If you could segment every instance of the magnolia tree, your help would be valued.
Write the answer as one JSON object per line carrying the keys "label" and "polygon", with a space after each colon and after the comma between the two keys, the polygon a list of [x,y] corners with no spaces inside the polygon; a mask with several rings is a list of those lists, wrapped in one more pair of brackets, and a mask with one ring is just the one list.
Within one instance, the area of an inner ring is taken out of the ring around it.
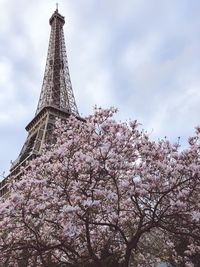
{"label": "magnolia tree", "polygon": [[[138,129],[137,121],[126,123],[117,122],[112,118],[116,110],[113,108],[106,110],[96,108],[94,114],[86,118],[86,123],[70,116],[65,123],[57,121],[55,133],[57,139],[56,143],[39,157],[29,163],[28,167],[23,169],[24,174],[19,181],[10,180],[10,195],[0,203],[0,266],[68,266],[107,267],[150,266],[159,260],[171,263],[175,266],[197,266],[194,258],[200,256],[200,209],[199,202],[200,190],[199,137],[200,129],[196,128],[196,135],[189,139],[188,149],[180,152],[178,144],[172,144],[166,139],[155,142],[150,140],[148,134]],[[182,244],[183,239],[184,243],[180,251],[176,244]]]}

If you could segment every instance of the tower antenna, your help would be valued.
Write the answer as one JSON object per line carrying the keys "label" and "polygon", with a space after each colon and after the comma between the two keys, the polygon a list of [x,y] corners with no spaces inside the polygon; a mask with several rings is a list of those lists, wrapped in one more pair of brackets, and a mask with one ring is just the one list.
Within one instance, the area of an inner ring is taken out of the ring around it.
{"label": "tower antenna", "polygon": [[56,3],[56,11],[58,11],[58,3]]}

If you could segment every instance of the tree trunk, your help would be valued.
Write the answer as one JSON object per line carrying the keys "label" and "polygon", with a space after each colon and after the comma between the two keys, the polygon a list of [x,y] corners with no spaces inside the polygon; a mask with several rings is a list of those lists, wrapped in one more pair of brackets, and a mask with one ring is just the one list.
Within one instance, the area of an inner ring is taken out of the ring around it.
{"label": "tree trunk", "polygon": [[123,267],[129,267],[130,258],[131,254],[131,249],[129,248],[127,248],[125,256],[125,259]]}

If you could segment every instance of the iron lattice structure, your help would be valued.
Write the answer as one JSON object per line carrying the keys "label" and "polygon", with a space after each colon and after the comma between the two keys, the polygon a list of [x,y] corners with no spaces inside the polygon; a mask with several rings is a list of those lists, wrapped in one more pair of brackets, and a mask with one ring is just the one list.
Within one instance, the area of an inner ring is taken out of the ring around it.
{"label": "iron lattice structure", "polygon": [[73,93],[71,81],[69,73],[68,63],[65,42],[64,37],[63,26],[65,22],[64,17],[59,14],[57,9],[50,19],[51,31],[48,52],[46,65],[44,77],[43,84],[36,113],[36,115],[45,107],[49,106],[54,107],[66,112],[79,116],[78,111]]}
{"label": "iron lattice structure", "polygon": [[[9,176],[11,175],[18,179],[21,175],[20,165],[26,165],[27,160],[30,160],[41,154],[43,149],[44,145],[50,145],[55,141],[52,134],[55,124],[56,117],[63,119],[67,119],[71,114],[82,120],[79,115],[72,88],[69,72],[67,56],[64,37],[63,26],[65,22],[64,17],[59,14],[57,8],[49,20],[51,27],[51,29],[49,45],[45,70],[42,88],[35,116],[31,122],[25,127],[28,132],[28,136],[16,161],[12,163]],[[7,185],[7,176],[0,184],[0,196],[4,195],[8,192]]]}

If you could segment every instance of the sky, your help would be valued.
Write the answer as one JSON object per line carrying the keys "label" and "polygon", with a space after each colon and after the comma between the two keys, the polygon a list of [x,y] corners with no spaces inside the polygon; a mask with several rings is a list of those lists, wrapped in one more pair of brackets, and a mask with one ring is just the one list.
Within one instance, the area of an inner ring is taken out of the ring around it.
{"label": "sky", "polygon": [[[199,125],[200,103],[200,20],[199,16],[200,0],[59,0],[59,11],[65,18],[64,32],[71,78],[74,93],[79,111],[82,116],[90,114],[95,105],[106,108],[114,106],[120,109],[116,119],[121,120],[137,119],[141,123],[141,127],[149,132],[151,138],[155,140],[166,136],[171,142],[176,142],[177,138],[181,136],[181,144],[187,148],[187,138],[194,134],[194,127]],[[48,46],[50,31],[49,19],[56,7],[56,1],[52,0],[0,0],[0,179],[4,171],[8,173],[10,162],[16,159],[27,136],[25,126],[31,121],[34,116],[42,84]]]}

